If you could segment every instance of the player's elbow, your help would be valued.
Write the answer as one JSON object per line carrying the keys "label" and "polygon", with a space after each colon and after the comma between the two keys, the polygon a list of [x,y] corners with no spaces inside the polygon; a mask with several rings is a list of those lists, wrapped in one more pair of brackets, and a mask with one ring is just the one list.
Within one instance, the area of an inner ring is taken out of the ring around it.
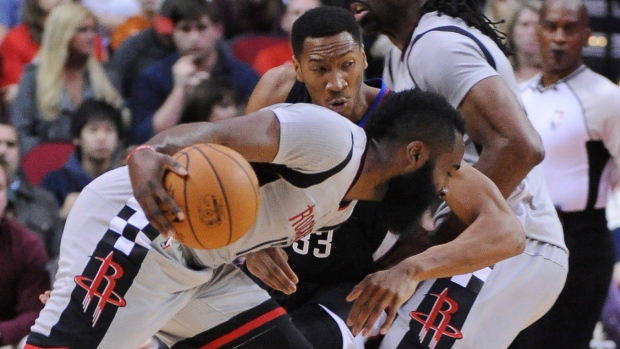
{"label": "player's elbow", "polygon": [[542,162],[545,156],[545,152],[544,147],[542,140],[537,132],[535,132],[530,135],[525,136],[514,142],[515,150],[519,152],[519,156],[522,160],[523,165],[530,169],[536,166]]}
{"label": "player's elbow", "polygon": [[509,258],[519,254],[523,252],[525,248],[526,239],[526,235],[523,227],[518,220],[514,215],[509,215],[504,221],[502,228],[503,232],[502,237],[505,255]]}
{"label": "player's elbow", "polygon": [[514,172],[523,173],[527,173],[536,166],[541,163],[545,155],[544,147],[538,136],[533,139],[524,138],[512,139],[507,139],[499,144],[495,145],[501,149],[496,149],[496,153],[501,154],[501,158],[504,162],[509,163]]}

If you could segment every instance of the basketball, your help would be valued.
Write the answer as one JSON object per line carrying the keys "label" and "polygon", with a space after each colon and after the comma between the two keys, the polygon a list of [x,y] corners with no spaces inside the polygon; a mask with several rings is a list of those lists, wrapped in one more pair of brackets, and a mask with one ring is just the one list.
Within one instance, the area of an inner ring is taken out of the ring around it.
{"label": "basketball", "polygon": [[260,203],[258,180],[250,164],[237,152],[227,147],[215,144],[197,144],[182,149],[172,156],[188,171],[187,177],[181,177],[170,171],[164,176],[164,184],[167,191],[184,213],[186,219],[181,222],[172,220],[178,242],[197,249],[215,249],[224,247],[237,241],[251,228],[257,216]]}

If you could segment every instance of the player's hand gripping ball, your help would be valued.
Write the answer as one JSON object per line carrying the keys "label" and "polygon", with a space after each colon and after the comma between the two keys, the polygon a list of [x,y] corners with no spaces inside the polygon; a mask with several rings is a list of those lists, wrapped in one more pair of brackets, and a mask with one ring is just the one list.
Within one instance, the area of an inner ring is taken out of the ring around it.
{"label": "player's hand gripping ball", "polygon": [[164,178],[165,188],[184,213],[186,219],[181,222],[173,220],[173,226],[176,232],[176,239],[187,246],[199,249],[217,249],[234,243],[246,233],[254,223],[259,209],[260,200],[258,180],[250,164],[237,152],[227,147],[215,144],[198,144],[184,148],[172,156],[186,168],[188,175],[183,178],[169,171]]}

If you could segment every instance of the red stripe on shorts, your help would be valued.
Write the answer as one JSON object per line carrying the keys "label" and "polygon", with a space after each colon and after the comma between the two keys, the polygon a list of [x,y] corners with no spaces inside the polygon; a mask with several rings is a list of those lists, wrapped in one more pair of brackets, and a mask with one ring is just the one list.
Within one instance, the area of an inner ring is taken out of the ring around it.
{"label": "red stripe on shorts", "polygon": [[62,347],[48,348],[44,348],[36,346],[30,344],[26,344],[24,348],[25,349],[70,349],[67,347]]}
{"label": "red stripe on shorts", "polygon": [[[206,345],[201,347],[200,349],[214,349],[219,348],[259,327],[276,318],[285,314],[287,312],[281,307],[279,307],[262,315],[249,322],[229,333],[218,338]],[[34,349],[40,349],[35,347]]]}

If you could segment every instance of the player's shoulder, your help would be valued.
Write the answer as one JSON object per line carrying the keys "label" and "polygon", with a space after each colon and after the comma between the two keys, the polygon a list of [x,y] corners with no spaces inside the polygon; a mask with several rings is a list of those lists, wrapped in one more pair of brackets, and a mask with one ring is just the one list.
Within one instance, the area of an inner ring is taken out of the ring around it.
{"label": "player's shoulder", "polygon": [[289,65],[283,65],[271,69],[264,74],[259,81],[248,102],[247,111],[250,112],[258,110],[270,105],[285,102],[290,91],[296,80],[296,75],[293,66]]}
{"label": "player's shoulder", "polygon": [[280,65],[282,66],[275,67],[269,70],[265,73],[261,79],[261,81],[265,87],[269,86],[274,90],[278,92],[278,96],[284,95],[284,99],[296,80],[296,74],[293,65]]}

